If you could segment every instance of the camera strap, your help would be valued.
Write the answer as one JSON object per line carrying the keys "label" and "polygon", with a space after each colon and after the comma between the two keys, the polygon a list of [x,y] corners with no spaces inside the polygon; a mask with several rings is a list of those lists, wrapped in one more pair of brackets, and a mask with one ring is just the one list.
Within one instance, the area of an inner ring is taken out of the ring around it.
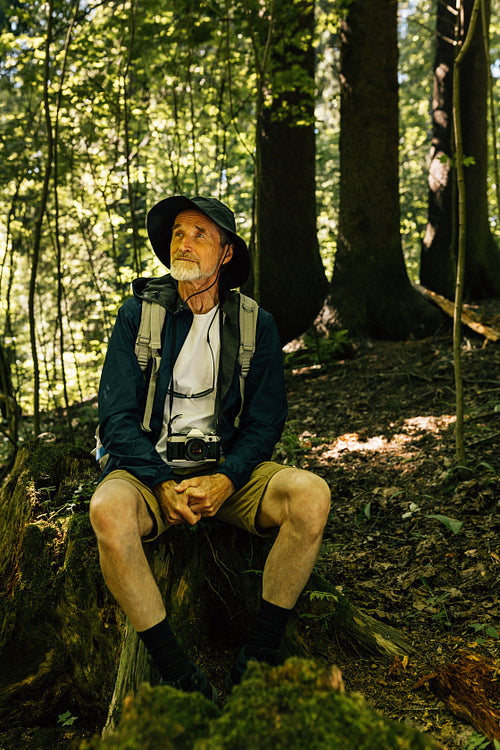
{"label": "camera strap", "polygon": [[[215,420],[216,434],[220,436],[220,432],[219,428],[220,418],[219,414],[220,408],[220,379],[216,370],[215,359],[210,340],[210,331],[214,321],[217,316],[219,317],[219,342],[222,341],[223,320],[224,316],[220,307],[218,307],[210,323],[207,333],[207,343],[212,356],[213,382],[212,388],[190,398],[197,398],[208,395],[215,389],[215,393],[214,416]],[[169,439],[172,435],[173,410],[174,396],[182,396],[182,394],[176,394],[174,387],[174,373],[175,361],[171,369],[171,381],[169,389],[169,417],[167,427],[167,436]],[[177,336],[177,319],[174,315],[172,326],[171,345],[171,353],[173,359],[175,357]]]}
{"label": "camera strap", "polygon": [[[173,384],[173,374],[175,362],[174,362],[171,369],[171,383],[169,389],[169,416],[167,428],[167,437],[170,438],[172,434],[172,427],[171,429],[173,406],[174,391]],[[174,314],[172,326],[171,347],[171,355],[173,359],[175,356],[176,338],[177,318]]]}

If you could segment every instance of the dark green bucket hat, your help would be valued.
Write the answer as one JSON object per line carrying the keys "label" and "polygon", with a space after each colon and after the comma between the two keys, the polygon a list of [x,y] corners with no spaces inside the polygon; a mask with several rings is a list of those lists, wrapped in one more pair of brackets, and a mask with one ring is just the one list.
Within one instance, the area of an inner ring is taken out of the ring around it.
{"label": "dark green bucket hat", "polygon": [[147,218],[147,229],[149,238],[155,254],[166,268],[170,268],[170,246],[173,226],[175,219],[180,212],[191,209],[195,209],[201,211],[222,228],[230,233],[233,245],[233,256],[229,262],[223,266],[221,274],[221,284],[227,288],[241,287],[247,280],[250,270],[250,257],[246,243],[236,232],[236,227],[234,214],[227,206],[217,199],[197,196],[191,199],[185,196],[179,195],[164,199],[155,205],[149,212]]}

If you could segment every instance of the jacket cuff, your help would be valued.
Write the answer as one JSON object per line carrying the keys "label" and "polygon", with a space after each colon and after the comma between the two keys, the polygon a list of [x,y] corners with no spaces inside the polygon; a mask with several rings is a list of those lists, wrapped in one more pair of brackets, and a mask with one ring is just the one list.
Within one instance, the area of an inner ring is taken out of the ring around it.
{"label": "jacket cuff", "polygon": [[220,466],[218,469],[218,473],[225,474],[233,483],[235,487],[235,491],[237,491],[247,483],[249,479],[254,466],[250,466],[234,456],[228,456]]}

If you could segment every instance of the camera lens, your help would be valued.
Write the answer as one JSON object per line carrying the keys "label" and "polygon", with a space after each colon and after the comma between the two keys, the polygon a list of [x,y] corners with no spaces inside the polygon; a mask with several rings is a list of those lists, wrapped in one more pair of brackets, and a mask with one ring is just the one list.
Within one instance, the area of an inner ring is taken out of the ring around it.
{"label": "camera lens", "polygon": [[185,449],[185,453],[187,458],[194,461],[199,461],[204,460],[206,455],[207,449],[206,445],[204,441],[197,438],[192,438],[186,442]]}

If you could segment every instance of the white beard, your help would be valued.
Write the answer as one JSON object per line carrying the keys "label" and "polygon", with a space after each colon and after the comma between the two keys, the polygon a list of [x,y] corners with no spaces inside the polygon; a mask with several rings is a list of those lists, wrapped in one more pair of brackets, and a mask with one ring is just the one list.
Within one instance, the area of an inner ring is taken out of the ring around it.
{"label": "white beard", "polygon": [[170,273],[173,278],[178,281],[192,281],[199,280],[202,276],[201,271],[198,265],[192,262],[187,262],[180,260],[176,260],[171,264]]}
{"label": "white beard", "polygon": [[171,263],[170,273],[173,278],[178,281],[194,281],[209,278],[215,273],[217,266],[209,273],[204,273],[198,264],[191,261],[185,261],[181,259],[176,259]]}

